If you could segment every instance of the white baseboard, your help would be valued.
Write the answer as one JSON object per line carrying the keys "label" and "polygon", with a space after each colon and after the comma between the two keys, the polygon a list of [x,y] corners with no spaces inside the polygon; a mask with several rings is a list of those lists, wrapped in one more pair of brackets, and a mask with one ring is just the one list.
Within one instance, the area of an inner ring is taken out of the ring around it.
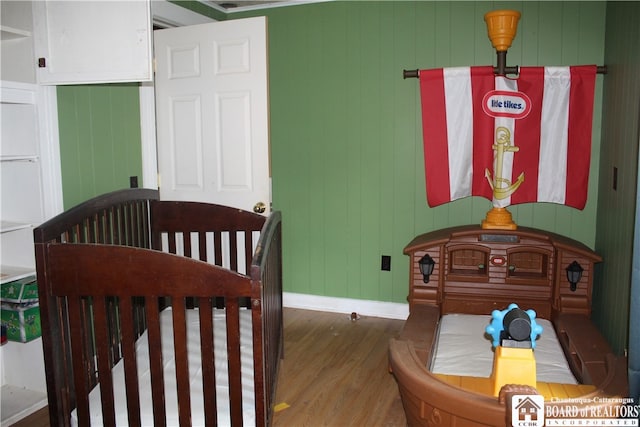
{"label": "white baseboard", "polygon": [[340,313],[350,313],[355,312],[360,315],[405,320],[409,314],[409,304],[375,301],[322,296],[283,292],[283,303],[284,307],[321,311]]}

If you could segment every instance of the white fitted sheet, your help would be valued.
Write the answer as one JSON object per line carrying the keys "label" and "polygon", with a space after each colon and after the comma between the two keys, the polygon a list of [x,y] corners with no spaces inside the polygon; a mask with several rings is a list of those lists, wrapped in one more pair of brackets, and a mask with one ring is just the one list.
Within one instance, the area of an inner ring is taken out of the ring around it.
{"label": "white fitted sheet", "polygon": [[[441,318],[436,352],[430,370],[435,373],[466,376],[489,377],[492,371],[494,354],[490,337],[485,333],[485,329],[491,320],[491,315],[447,314]],[[536,322],[543,327],[543,332],[538,338],[534,352],[536,367],[537,381],[570,384],[578,384],[570,369],[552,324],[549,320],[536,318]]]}
{"label": "white fitted sheet", "polygon": [[[214,342],[218,421],[218,426],[231,426],[230,414],[226,336],[226,319],[224,310],[214,310]],[[187,310],[187,325],[192,419],[192,426],[204,425],[204,412],[199,323],[199,314],[197,310]],[[255,426],[252,331],[250,310],[240,309],[242,395],[243,407],[243,425],[248,426]],[[163,359],[164,363],[165,398],[168,426],[179,426],[178,419],[172,317],[170,308],[163,311],[160,315]],[[139,379],[141,422],[142,426],[153,426],[153,417],[147,331],[136,342],[136,353]],[[116,392],[125,389],[123,360],[114,365],[112,372],[113,378],[116,422],[118,426],[128,426],[125,394]],[[102,425],[101,401],[99,385],[89,393],[91,425]],[[72,425],[78,425],[75,409],[71,416]]]}

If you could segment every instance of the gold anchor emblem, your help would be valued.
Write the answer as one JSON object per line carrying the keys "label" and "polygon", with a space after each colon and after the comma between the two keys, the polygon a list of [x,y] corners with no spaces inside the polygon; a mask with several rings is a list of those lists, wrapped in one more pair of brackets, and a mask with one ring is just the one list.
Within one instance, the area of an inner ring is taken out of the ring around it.
{"label": "gold anchor emblem", "polygon": [[485,169],[485,176],[493,191],[494,198],[500,200],[508,197],[515,192],[524,180],[524,171],[519,175],[515,183],[512,182],[502,176],[503,162],[503,156],[505,152],[519,152],[519,147],[511,145],[511,135],[509,129],[499,126],[496,130],[496,144],[491,146],[496,152],[495,178],[491,180],[491,173],[489,169]]}

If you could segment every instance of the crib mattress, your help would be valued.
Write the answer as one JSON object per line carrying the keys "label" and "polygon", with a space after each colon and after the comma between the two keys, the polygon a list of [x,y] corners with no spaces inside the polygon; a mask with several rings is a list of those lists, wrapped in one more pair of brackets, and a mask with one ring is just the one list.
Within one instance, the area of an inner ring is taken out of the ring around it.
{"label": "crib mattress", "polygon": [[[447,314],[441,318],[435,355],[431,365],[431,371],[440,374],[482,377],[490,377],[492,369],[494,352],[492,348],[491,337],[485,334],[485,328],[491,321],[491,315]],[[536,363],[537,381],[570,384],[578,384],[571,371],[551,322],[545,319],[535,319],[543,328],[543,332],[538,338],[534,352]]]}
{"label": "crib mattress", "polygon": [[[231,426],[230,413],[226,335],[226,318],[223,310],[214,310],[214,342],[218,419],[218,426]],[[189,366],[191,398],[192,426],[204,425],[204,411],[199,328],[199,314],[197,310],[187,310]],[[251,311],[242,309],[240,313],[242,391],[243,411],[243,425],[250,426],[255,425],[252,330],[251,319]],[[173,333],[171,309],[167,308],[160,315],[161,326],[163,359],[164,363],[165,396],[168,426],[179,426],[178,418]],[[152,401],[147,332],[137,340],[136,351],[139,379],[141,424],[145,426],[153,425]],[[102,425],[100,388],[96,386],[89,394],[91,425]],[[125,393],[116,393],[114,397],[116,424],[123,427],[128,425]],[[123,361],[121,359],[112,370],[114,390],[125,390]],[[78,425],[75,409],[71,417],[72,425]]]}

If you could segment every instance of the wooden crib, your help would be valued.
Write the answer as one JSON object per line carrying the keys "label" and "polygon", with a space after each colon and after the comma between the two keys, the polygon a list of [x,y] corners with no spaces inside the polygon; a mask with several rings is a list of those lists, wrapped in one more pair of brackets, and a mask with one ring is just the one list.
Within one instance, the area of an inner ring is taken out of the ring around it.
{"label": "wooden crib", "polygon": [[[281,218],[278,211],[267,217],[229,207],[193,202],[160,201],[156,190],[130,189],[102,195],[68,210],[35,229],[34,233],[49,410],[51,426],[88,425],[95,419],[95,397],[90,397],[92,389],[99,390],[98,400],[101,423],[112,426],[126,411],[127,425],[143,425],[143,413],[151,412],[153,426],[168,425],[167,419],[177,419],[180,425],[191,425],[196,416],[208,425],[224,424],[243,425],[248,413],[258,426],[270,425],[278,368],[283,348],[281,239]],[[199,372],[194,382],[200,386],[202,395],[193,395],[190,377],[194,376],[187,337],[197,326],[190,329],[186,318],[199,319]],[[251,368],[241,367],[241,341],[247,338],[240,328],[242,316],[248,316],[250,324],[249,346],[252,350]],[[214,354],[221,351],[213,341],[221,324],[225,330],[226,374],[221,379],[221,371],[214,362]],[[162,345],[170,349],[175,361],[175,375],[165,375]],[[148,364],[150,396],[142,398],[141,373],[137,371],[142,362]],[[215,382],[225,384],[229,414],[220,415],[220,393]],[[160,325],[162,316],[170,316],[172,343],[167,343]],[[124,389],[117,389],[112,371],[119,363],[124,373]],[[246,386],[252,388],[255,398],[251,408],[247,408]],[[148,346],[148,360],[141,360],[139,349],[141,340]],[[164,393],[174,383],[177,406]],[[194,414],[195,401],[202,402],[203,414]],[[119,411],[118,400],[127,408]],[[253,375],[253,381],[247,381],[248,373]],[[140,402],[151,402],[149,408]]]}

